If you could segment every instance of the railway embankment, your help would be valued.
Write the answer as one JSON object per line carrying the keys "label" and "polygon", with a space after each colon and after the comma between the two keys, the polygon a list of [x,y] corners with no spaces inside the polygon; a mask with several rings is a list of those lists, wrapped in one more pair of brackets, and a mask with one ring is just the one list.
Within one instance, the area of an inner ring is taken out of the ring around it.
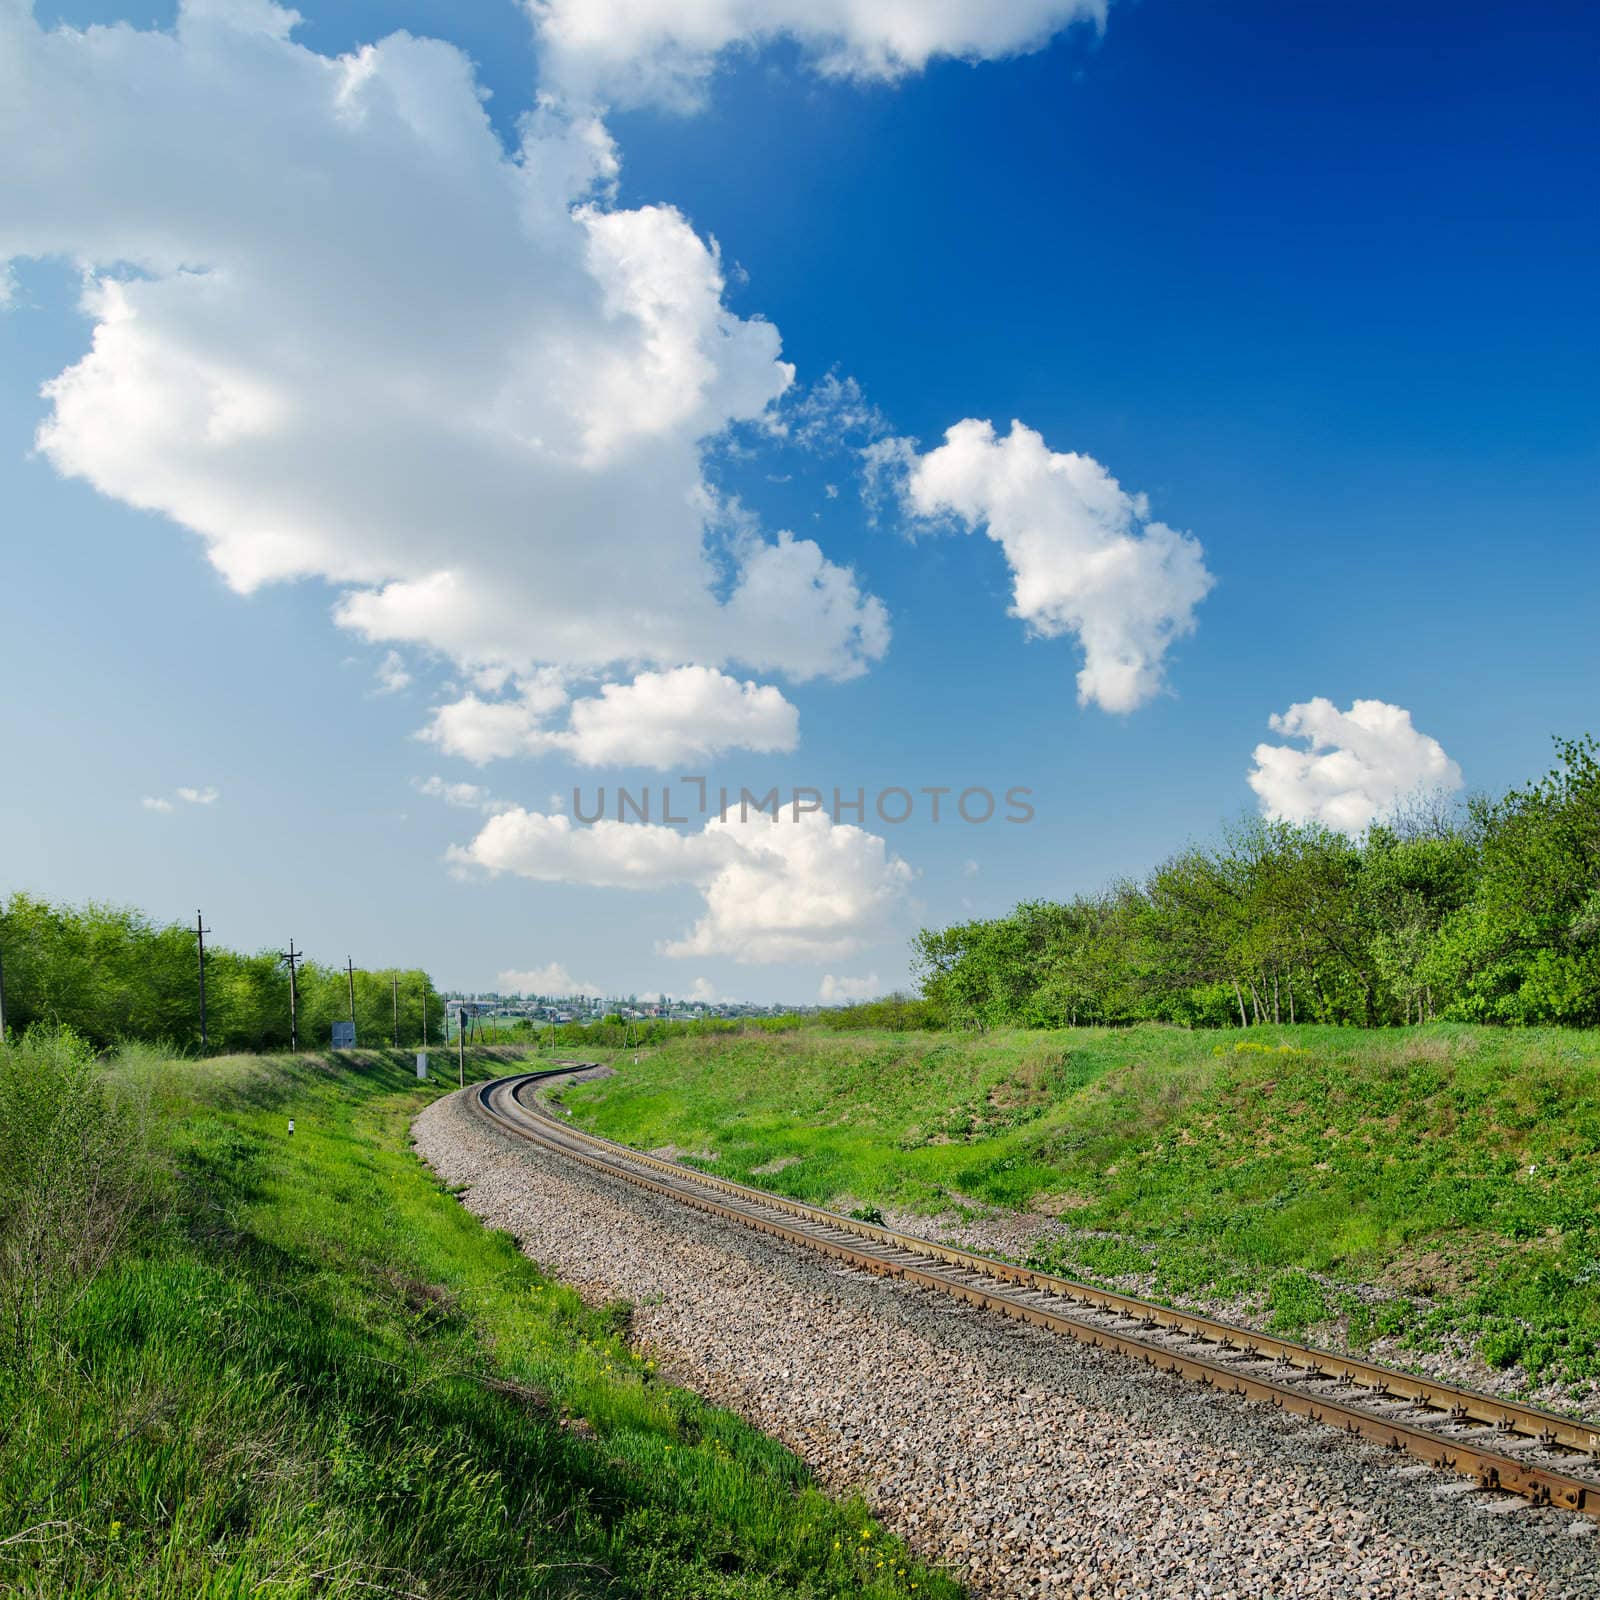
{"label": "railway embankment", "polygon": [[1223,1032],[1154,1027],[975,1034],[800,1032],[680,1041],[618,1061],[616,1076],[562,1093],[581,1125],[645,1150],[666,1145],[716,1156],[714,1172],[844,1211],[860,1211],[1048,1270],[1581,1415],[1600,1408],[1600,1033],[1437,1024],[1409,1030],[1271,1026]]}
{"label": "railway embankment", "polygon": [[508,1138],[457,1097],[432,1106],[413,1126],[418,1149],[484,1222],[512,1233],[531,1256],[599,1300],[632,1303],[631,1337],[661,1368],[791,1443],[835,1489],[857,1491],[922,1554],[959,1572],[978,1594],[1439,1595],[1590,1597],[1600,1593],[1600,1560],[1591,1520],[1520,1506],[1492,1515],[1455,1481],[1299,1420],[1194,1387],[1107,1353],[818,1258]]}

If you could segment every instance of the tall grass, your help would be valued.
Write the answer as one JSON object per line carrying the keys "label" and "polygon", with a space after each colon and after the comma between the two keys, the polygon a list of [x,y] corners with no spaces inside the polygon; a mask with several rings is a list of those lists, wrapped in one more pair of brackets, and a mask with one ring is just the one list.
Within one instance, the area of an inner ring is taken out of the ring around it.
{"label": "tall grass", "polygon": [[7,1346],[0,1360],[23,1361],[41,1317],[70,1309],[127,1238],[137,1211],[154,1197],[156,1169],[151,1157],[147,1097],[130,1081],[110,1082],[87,1045],[69,1030],[33,1028],[16,1047],[0,1048],[0,1306],[3,1310]]}
{"label": "tall grass", "polygon": [[[537,1270],[506,1236],[485,1231],[407,1150],[409,1120],[440,1086],[416,1084],[408,1061],[382,1052],[180,1063],[132,1061],[105,1074],[72,1042],[56,1038],[0,1051],[14,1095],[0,1106],[5,1150],[28,1150],[29,1195],[86,1163],[74,1144],[62,1165],[49,1085],[84,1091],[99,1108],[75,1137],[103,1163],[158,1176],[125,1183],[116,1227],[100,1224],[101,1201],[54,1213],[83,1236],[26,1327],[22,1355],[0,1371],[0,1595],[227,1596],[324,1595],[774,1597],[954,1597],[955,1586],[915,1565],[856,1505],[826,1498],[782,1446],[660,1379],[626,1344],[627,1308],[591,1308]],[[474,1077],[505,1068],[479,1059]],[[76,1183],[84,1198],[113,1192]]]}

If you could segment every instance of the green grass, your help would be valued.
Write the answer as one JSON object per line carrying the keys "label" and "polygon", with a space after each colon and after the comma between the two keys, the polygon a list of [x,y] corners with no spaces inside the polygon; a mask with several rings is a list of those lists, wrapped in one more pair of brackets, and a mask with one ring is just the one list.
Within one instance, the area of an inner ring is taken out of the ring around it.
{"label": "green grass", "polygon": [[1472,1343],[1490,1364],[1586,1388],[1600,1373],[1600,1034],[1440,1025],[1410,1031],[1266,1026],[1242,1036],[1146,1025],[1130,1029],[835,1037],[820,1032],[675,1042],[640,1058],[618,1054],[618,1076],[569,1089],[563,1099],[595,1130],[644,1148],[668,1143],[717,1153],[716,1172],[845,1209],[889,1205],[928,1212],[979,1204],[1054,1212],[1076,1232],[1037,1257],[1037,1265],[1093,1279],[1150,1272],[1158,1295],[1255,1296],[1275,1327],[1297,1335],[1338,1319],[1355,1344],[1388,1337],[1424,1346],[1451,1335]]}
{"label": "green grass", "polygon": [[[0,1360],[0,1595],[296,1596],[313,1595],[764,1597],[955,1597],[957,1586],[915,1564],[862,1510],[820,1494],[795,1456],[736,1418],[662,1382],[626,1345],[626,1307],[592,1308],[535,1268],[506,1236],[484,1230],[407,1149],[409,1119],[445,1085],[417,1085],[408,1057],[358,1056],[129,1063],[113,1071],[147,1108],[155,1134],[154,1180],[136,1230],[81,1292],[58,1282]],[[0,1049],[0,1075],[46,1070],[22,1048]],[[476,1078],[505,1067],[478,1060]]]}

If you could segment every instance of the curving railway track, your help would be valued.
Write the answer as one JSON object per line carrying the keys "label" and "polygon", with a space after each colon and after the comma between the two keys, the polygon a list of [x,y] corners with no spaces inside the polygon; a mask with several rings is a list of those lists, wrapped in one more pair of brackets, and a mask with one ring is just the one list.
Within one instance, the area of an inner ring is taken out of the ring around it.
{"label": "curving railway track", "polygon": [[1126,1356],[1229,1394],[1257,1400],[1414,1456],[1434,1468],[1472,1478],[1480,1487],[1524,1496],[1528,1501],[1600,1517],[1600,1426],[1050,1275],[858,1220],[681,1166],[574,1128],[536,1102],[534,1087],[584,1070],[586,1063],[561,1063],[549,1070],[503,1077],[472,1091],[472,1104],[496,1127],[612,1177],[882,1276],[894,1277]]}

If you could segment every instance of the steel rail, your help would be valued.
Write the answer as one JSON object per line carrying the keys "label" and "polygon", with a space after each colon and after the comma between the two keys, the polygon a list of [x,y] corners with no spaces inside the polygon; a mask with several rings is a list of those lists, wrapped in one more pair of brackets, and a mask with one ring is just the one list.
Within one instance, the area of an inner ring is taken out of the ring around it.
{"label": "steel rail", "polygon": [[1475,1479],[1481,1487],[1523,1495],[1533,1503],[1600,1516],[1600,1428],[1558,1414],[1054,1276],[849,1217],[677,1164],[573,1127],[523,1098],[524,1089],[583,1070],[585,1063],[560,1063],[545,1071],[508,1076],[478,1087],[471,1101],[493,1123],[516,1136],[545,1146],[600,1172],[882,1276],[892,1276],[1129,1357],[1219,1390],[1264,1402],[1414,1456],[1432,1467]]}

